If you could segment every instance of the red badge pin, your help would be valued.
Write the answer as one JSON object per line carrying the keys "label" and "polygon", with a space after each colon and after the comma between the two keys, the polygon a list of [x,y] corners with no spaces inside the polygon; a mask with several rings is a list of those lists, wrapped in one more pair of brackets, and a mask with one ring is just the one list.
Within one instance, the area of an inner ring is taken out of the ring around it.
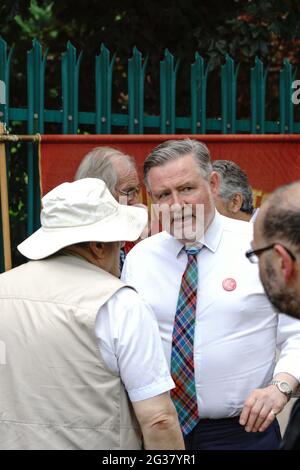
{"label": "red badge pin", "polygon": [[235,290],[237,285],[235,280],[232,278],[227,278],[223,280],[222,285],[223,289],[227,291],[231,291]]}

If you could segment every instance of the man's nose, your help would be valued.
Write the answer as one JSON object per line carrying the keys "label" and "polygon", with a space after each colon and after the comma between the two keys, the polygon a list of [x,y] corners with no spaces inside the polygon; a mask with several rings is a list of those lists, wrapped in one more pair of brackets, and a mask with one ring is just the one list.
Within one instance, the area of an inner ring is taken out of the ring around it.
{"label": "man's nose", "polygon": [[174,204],[179,206],[182,207],[184,206],[184,201],[182,197],[179,192],[173,192],[171,196],[171,204],[169,205],[174,205]]}

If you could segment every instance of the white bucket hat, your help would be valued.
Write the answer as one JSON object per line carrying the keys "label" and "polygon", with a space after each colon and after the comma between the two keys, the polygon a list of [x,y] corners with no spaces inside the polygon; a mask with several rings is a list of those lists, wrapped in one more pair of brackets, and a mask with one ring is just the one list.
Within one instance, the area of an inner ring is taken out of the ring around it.
{"label": "white bucket hat", "polygon": [[94,241],[104,242],[125,241],[134,241],[140,236],[147,222],[148,215],[145,209],[119,204],[111,194],[102,180],[95,178],[86,178],[74,182],[61,184],[44,196],[42,200],[41,223],[41,228],[29,237],[18,246],[18,250],[26,257],[33,260],[43,259],[65,247],[76,243]]}

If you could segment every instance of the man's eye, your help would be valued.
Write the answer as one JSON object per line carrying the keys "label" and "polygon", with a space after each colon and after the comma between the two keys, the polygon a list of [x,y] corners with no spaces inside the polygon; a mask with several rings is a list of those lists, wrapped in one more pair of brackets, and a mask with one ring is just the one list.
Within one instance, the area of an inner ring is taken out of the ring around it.
{"label": "man's eye", "polygon": [[188,192],[193,189],[190,187],[184,187],[184,189],[183,187],[181,191],[184,192]]}
{"label": "man's eye", "polygon": [[169,195],[169,193],[161,193],[163,194],[159,195],[159,199],[161,200],[167,198]]}

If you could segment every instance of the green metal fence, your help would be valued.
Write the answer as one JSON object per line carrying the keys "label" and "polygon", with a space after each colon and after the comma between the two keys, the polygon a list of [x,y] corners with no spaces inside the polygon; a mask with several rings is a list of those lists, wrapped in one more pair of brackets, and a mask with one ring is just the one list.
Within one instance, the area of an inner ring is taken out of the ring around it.
{"label": "green metal fence", "polygon": [[[123,114],[112,113],[113,87],[113,76],[116,65],[116,58],[103,44],[95,59],[94,76],[89,79],[94,82],[95,92],[94,110],[88,111],[79,111],[80,81],[88,79],[79,75],[83,55],[69,42],[61,58],[61,109],[45,109],[44,102],[48,51],[43,52],[40,43],[34,39],[32,48],[27,54],[27,96],[22,107],[10,107],[10,89],[14,74],[12,66],[14,50],[0,37],[0,78],[5,84],[5,103],[0,105],[0,121],[5,122],[13,133],[13,121],[26,123],[28,134],[44,132],[46,123],[57,123],[62,134],[76,134],[81,125],[90,125],[97,134],[114,134],[121,125],[130,134],[145,134],[154,131],[159,134],[189,133],[193,134],[216,133],[300,133],[300,123],[295,120],[295,108],[290,97],[293,92],[292,83],[295,78],[295,71],[288,60],[284,60],[279,76],[278,118],[274,121],[266,120],[266,86],[269,70],[258,57],[249,76],[249,84],[251,107],[248,119],[237,119],[237,112],[239,65],[235,64],[231,57],[226,56],[220,70],[220,116],[209,117],[208,101],[208,85],[211,75],[208,66],[200,55],[196,52],[194,62],[190,66],[189,76],[190,102],[185,116],[176,116],[176,93],[179,65],[179,60],[166,50],[160,64],[160,87],[158,95],[160,115],[149,115],[144,107],[144,88],[147,60],[137,48],[133,49],[132,57],[128,59],[127,79],[128,83],[128,105],[127,112]],[[28,184],[27,233],[31,234],[39,224],[38,216],[39,212],[38,171],[33,144],[28,144],[27,159]]]}
{"label": "green metal fence", "polygon": [[238,74],[239,68],[229,56],[225,56],[220,75],[221,97],[221,115],[214,118],[207,118],[207,86],[210,74],[208,67],[197,52],[194,63],[190,65],[190,106],[184,117],[176,117],[176,87],[179,65],[179,61],[167,49],[160,63],[160,116],[149,116],[144,109],[144,82],[147,65],[147,58],[143,58],[141,52],[134,47],[132,57],[128,59],[128,114],[112,114],[113,75],[116,58],[102,44],[99,55],[95,56],[95,77],[90,79],[95,81],[95,108],[89,112],[81,112],[78,107],[81,79],[86,81],[86,77],[80,77],[80,68],[82,56],[70,42],[61,57],[61,109],[44,109],[45,78],[48,50],[43,54],[41,44],[34,39],[32,48],[27,55],[27,101],[24,96],[24,107],[10,107],[10,84],[12,77],[11,69],[13,50],[8,51],[7,43],[0,37],[0,79],[6,83],[6,104],[0,105],[0,118],[9,125],[13,120],[26,122],[28,131],[44,133],[44,123],[59,123],[63,134],[76,133],[80,124],[89,124],[94,126],[95,133],[104,134],[113,133],[115,126],[126,126],[129,134],[142,134],[147,132],[147,128],[157,129],[157,133],[170,134],[179,131],[194,134],[200,134],[208,132],[225,133],[300,133],[300,123],[294,120],[294,106],[291,100],[292,88],[295,72],[288,60],[284,60],[279,76],[279,115],[276,121],[265,121],[266,82],[268,70],[257,57],[250,76],[251,112],[248,119],[236,119]]}

